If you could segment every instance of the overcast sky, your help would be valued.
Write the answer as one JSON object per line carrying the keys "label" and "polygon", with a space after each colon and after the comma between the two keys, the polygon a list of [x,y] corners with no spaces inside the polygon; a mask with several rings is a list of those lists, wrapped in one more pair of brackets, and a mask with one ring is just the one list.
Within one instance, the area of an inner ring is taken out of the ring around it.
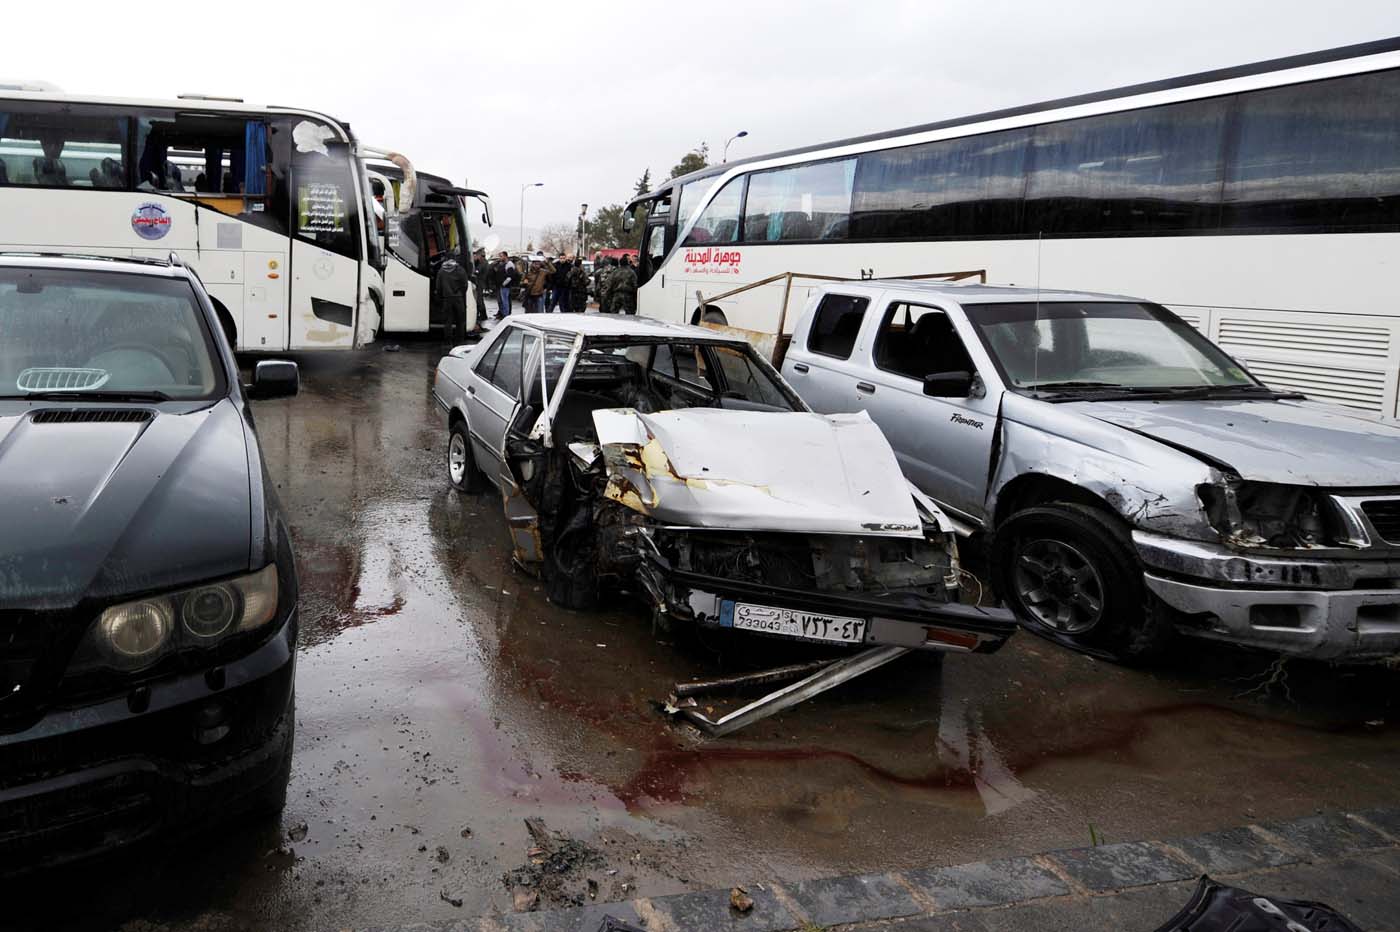
{"label": "overcast sky", "polygon": [[251,102],[305,106],[348,119],[362,141],[403,151],[419,167],[486,190],[494,197],[498,226],[516,226],[521,183],[545,182],[526,195],[526,226],[575,221],[581,201],[595,206],[625,200],[645,167],[659,181],[688,149],[707,141],[716,160],[726,139],[742,128],[751,134],[731,145],[730,156],[742,156],[1267,58],[1400,35],[1398,0],[1152,0],[784,0],[675,2],[552,2],[344,4],[252,1],[131,7],[117,16],[110,1],[67,0],[58,16],[43,4],[7,2],[0,79],[42,79],[75,93],[165,97],[187,92],[240,96]]}

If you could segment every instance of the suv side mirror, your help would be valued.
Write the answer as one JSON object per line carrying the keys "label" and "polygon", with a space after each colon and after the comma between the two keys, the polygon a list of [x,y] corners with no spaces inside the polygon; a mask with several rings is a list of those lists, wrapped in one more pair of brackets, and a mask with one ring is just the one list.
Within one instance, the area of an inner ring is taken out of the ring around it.
{"label": "suv side mirror", "polygon": [[925,377],[923,389],[925,395],[935,397],[965,398],[971,394],[973,381],[973,373],[966,371],[949,371],[933,373]]}
{"label": "suv side mirror", "polygon": [[256,363],[252,383],[247,389],[248,396],[253,399],[268,399],[294,396],[299,391],[299,368],[295,362],[278,360],[267,360]]}

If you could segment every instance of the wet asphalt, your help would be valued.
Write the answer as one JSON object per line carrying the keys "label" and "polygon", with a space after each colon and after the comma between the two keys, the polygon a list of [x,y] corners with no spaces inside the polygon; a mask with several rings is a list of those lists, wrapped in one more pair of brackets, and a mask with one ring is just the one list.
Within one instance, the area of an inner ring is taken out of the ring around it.
{"label": "wet asphalt", "polygon": [[1400,671],[1291,663],[1278,670],[1266,658],[1204,644],[1184,646],[1164,668],[1146,672],[1094,661],[1022,633],[992,657],[912,657],[726,739],[712,740],[664,719],[655,706],[675,681],[790,662],[787,645],[738,637],[687,638],[654,631],[648,614],[626,601],[600,613],[576,614],[547,604],[537,582],[512,569],[499,496],[456,494],[445,477],[446,432],[429,390],[439,345],[404,341],[401,351],[300,357],[304,389],[295,399],[257,403],[257,428],[296,543],[302,586],[296,751],[288,805],[281,821],[224,825],[35,878],[7,894],[0,927],[94,929],[323,929],[465,918],[515,907],[503,875],[531,860],[527,817],[600,853],[576,878],[596,880],[598,900],[662,895],[767,878],[799,879],[979,860],[1092,843],[1200,833],[1240,823],[1400,801]]}

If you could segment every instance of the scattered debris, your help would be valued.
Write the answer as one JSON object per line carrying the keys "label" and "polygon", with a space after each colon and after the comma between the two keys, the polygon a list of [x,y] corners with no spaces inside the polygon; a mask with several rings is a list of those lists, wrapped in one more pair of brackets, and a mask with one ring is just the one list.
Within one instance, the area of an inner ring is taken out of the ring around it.
{"label": "scattered debris", "polygon": [[472,832],[471,827],[463,826],[460,831],[460,837],[464,838],[468,838],[472,836]]}
{"label": "scattered debris", "polygon": [[398,344],[386,344],[383,348],[383,352],[393,353],[400,352],[402,347]]}
{"label": "scattered debris", "polygon": [[293,842],[299,842],[305,839],[309,833],[309,824],[304,820],[297,823],[289,828],[287,834],[288,839]]}
{"label": "scattered debris", "polygon": [[744,887],[733,887],[730,892],[730,905],[733,910],[740,914],[747,914],[754,908],[754,901],[747,893]]}
{"label": "scattered debris", "polygon": [[463,905],[463,899],[460,897],[452,896],[445,889],[440,891],[440,899],[448,903],[455,908],[461,908]]}
{"label": "scattered debris", "polygon": [[551,831],[540,818],[529,818],[524,821],[532,844],[527,850],[526,863],[504,874],[501,881],[511,891],[516,910],[521,912],[532,911],[541,907],[558,908],[582,906],[598,895],[598,883],[585,875],[591,870],[603,868],[604,860],[600,852],[579,841]]}
{"label": "scattered debris", "polygon": [[435,855],[436,859],[439,863],[447,863],[450,859],[450,853],[445,846],[440,845],[436,847]]}

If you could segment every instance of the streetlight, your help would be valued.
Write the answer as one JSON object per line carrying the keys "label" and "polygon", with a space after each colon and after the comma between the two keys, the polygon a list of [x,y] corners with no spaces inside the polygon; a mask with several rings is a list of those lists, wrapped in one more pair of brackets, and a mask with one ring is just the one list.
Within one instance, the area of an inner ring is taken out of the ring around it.
{"label": "streetlight", "polygon": [[580,261],[584,258],[586,251],[586,216],[588,207],[587,203],[582,203],[579,217],[578,240],[578,253]]}
{"label": "streetlight", "polygon": [[541,187],[545,183],[539,182],[526,184],[521,185],[519,220],[520,224],[520,232],[519,251],[524,253],[524,196],[526,189],[534,187]]}
{"label": "streetlight", "polygon": [[723,149],[723,155],[722,162],[727,162],[727,151],[729,146],[734,140],[746,137],[749,133],[746,131],[740,131],[728,140],[726,142]]}

